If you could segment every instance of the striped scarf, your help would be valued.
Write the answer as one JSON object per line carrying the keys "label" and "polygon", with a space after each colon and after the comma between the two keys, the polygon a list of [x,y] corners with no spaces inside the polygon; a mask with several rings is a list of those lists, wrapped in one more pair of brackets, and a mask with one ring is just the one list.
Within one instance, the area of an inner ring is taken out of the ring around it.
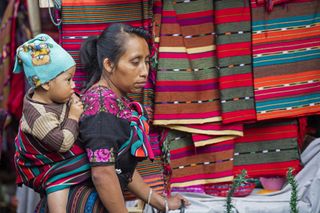
{"label": "striped scarf", "polygon": [[120,150],[118,155],[120,155],[126,151],[129,147],[130,143],[131,143],[130,151],[132,155],[136,157],[143,158],[149,157],[150,161],[154,159],[154,155],[151,146],[149,142],[149,125],[147,122],[147,117],[145,116],[145,112],[141,104],[137,102],[133,102],[129,105],[132,109],[132,115],[130,124],[131,130],[129,139],[120,147]]}

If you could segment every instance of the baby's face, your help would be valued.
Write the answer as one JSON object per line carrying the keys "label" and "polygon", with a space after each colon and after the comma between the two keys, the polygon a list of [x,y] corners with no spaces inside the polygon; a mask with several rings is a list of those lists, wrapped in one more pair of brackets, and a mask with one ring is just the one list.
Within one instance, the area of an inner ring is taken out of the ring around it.
{"label": "baby's face", "polygon": [[66,71],[57,76],[57,77],[49,82],[50,87],[48,91],[50,98],[53,102],[60,103],[66,103],[74,93],[74,89],[75,85],[74,81],[72,79],[74,75],[76,67],[74,66],[73,66]]}

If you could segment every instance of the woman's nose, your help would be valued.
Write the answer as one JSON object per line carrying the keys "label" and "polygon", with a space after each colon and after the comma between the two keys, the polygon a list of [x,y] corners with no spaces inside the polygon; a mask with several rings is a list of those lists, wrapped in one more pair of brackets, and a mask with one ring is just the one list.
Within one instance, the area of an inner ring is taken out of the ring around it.
{"label": "woman's nose", "polygon": [[149,64],[147,63],[143,63],[140,73],[140,76],[147,77],[149,72]]}

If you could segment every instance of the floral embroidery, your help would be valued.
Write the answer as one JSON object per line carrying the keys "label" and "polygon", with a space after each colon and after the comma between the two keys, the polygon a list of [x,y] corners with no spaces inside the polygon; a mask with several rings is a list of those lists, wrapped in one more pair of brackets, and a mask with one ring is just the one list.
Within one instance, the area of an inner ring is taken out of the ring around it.
{"label": "floral embroidery", "polygon": [[118,98],[113,91],[105,87],[99,86],[98,86],[89,90],[83,95],[84,111],[83,115],[94,115],[98,113],[99,112],[107,112],[116,116],[119,118],[130,120],[132,112],[129,106],[130,100],[126,98]]}
{"label": "floral embroidery", "polygon": [[92,149],[87,148],[86,151],[87,151],[87,155],[89,160],[89,162],[115,162],[114,151],[113,153],[113,148],[109,149],[111,150],[105,148],[103,149],[98,149],[94,151],[90,150]]}

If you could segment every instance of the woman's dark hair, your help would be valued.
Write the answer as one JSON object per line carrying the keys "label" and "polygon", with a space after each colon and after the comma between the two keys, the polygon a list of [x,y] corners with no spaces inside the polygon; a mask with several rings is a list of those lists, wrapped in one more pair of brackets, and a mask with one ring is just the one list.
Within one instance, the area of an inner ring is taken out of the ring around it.
{"label": "woman's dark hair", "polygon": [[86,89],[90,88],[91,86],[99,80],[102,74],[103,66],[103,59],[108,58],[114,65],[116,67],[121,56],[125,53],[126,49],[125,47],[128,36],[135,35],[145,39],[148,43],[150,37],[147,31],[141,28],[134,27],[126,24],[119,23],[115,23],[106,28],[100,35],[99,37],[90,37],[83,42],[81,46],[80,53],[80,60],[84,67],[84,69],[88,74],[88,78],[86,86]]}

